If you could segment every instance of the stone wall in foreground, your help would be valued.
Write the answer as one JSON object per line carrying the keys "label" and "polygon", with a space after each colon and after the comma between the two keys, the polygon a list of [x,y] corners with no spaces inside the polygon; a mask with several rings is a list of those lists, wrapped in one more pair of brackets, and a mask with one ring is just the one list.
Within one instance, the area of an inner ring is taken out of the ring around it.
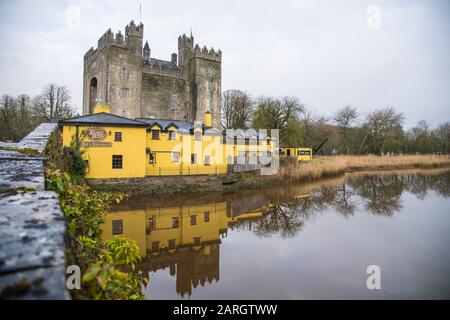
{"label": "stone wall in foreground", "polygon": [[50,135],[58,126],[54,123],[43,123],[18,143],[8,143],[0,142],[0,299],[71,299],[66,287],[65,272],[66,265],[65,248],[65,220],[56,193],[49,191],[45,191],[44,164],[44,158],[43,153]]}

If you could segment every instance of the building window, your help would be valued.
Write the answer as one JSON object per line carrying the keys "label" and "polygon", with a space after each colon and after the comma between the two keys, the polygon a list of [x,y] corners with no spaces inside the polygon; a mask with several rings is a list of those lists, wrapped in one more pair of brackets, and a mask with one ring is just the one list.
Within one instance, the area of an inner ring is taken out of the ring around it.
{"label": "building window", "polygon": [[206,155],[205,158],[205,165],[210,165],[211,164],[211,160],[209,155]]}
{"label": "building window", "polygon": [[194,140],[200,141],[201,139],[201,135],[203,134],[199,131],[195,131],[197,132],[194,132]]}
{"label": "building window", "polygon": [[112,234],[115,235],[119,235],[123,234],[123,220],[112,220]]}
{"label": "building window", "polygon": [[174,130],[170,130],[169,133],[169,140],[176,140],[176,132]]}
{"label": "building window", "polygon": [[175,151],[173,152],[172,153],[172,162],[175,163],[179,163],[180,153],[181,152]]}
{"label": "building window", "polygon": [[176,240],[174,239],[170,239],[172,240],[168,240],[168,249],[175,249],[176,245]]}
{"label": "building window", "polygon": [[129,89],[127,88],[122,88],[121,91],[121,97],[124,98],[128,98],[129,96]]}
{"label": "building window", "polygon": [[204,215],[204,222],[209,222],[210,220],[210,213],[209,212],[205,212]]}
{"label": "building window", "polygon": [[116,141],[121,142],[122,140],[122,132],[115,132],[115,137],[114,141]]}
{"label": "building window", "polygon": [[290,156],[291,154],[291,150],[289,149],[287,149],[287,156]]}
{"label": "building window", "polygon": [[156,228],[156,217],[152,216],[150,218],[149,216],[148,223],[148,229],[150,229],[151,230]]}
{"label": "building window", "polygon": [[123,167],[123,156],[121,155],[112,155],[112,169],[122,169]]}
{"label": "building window", "polygon": [[153,242],[152,243],[152,252],[159,252],[159,241],[155,241]]}
{"label": "building window", "polygon": [[83,160],[85,167],[86,170],[89,166],[89,160]]}
{"label": "building window", "polygon": [[193,240],[194,243],[192,244],[197,247],[201,245],[201,237],[194,237]]}
{"label": "building window", "polygon": [[156,164],[156,154],[154,153],[150,153],[149,156],[149,164],[154,164],[152,165]]}
{"label": "building window", "polygon": [[122,68],[120,72],[120,74],[121,78],[126,79],[128,79],[128,70],[126,68]]}
{"label": "building window", "polygon": [[160,131],[158,130],[152,130],[152,140],[159,140],[159,135]]}
{"label": "building window", "polygon": [[191,164],[197,164],[197,155],[193,153],[192,155],[191,153]]}
{"label": "building window", "polygon": [[173,217],[172,220],[172,227],[174,228],[178,228],[179,226],[179,218],[177,217]]}
{"label": "building window", "polygon": [[190,215],[190,224],[192,225],[196,225],[196,220],[197,222],[196,217],[196,215],[192,215],[191,217]]}

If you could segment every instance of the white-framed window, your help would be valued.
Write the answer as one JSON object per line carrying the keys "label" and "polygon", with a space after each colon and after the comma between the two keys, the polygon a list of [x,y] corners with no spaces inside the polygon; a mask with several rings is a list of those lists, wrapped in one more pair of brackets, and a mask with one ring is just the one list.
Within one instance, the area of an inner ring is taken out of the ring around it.
{"label": "white-framed window", "polygon": [[194,131],[194,140],[200,141],[201,139],[202,133],[200,131],[196,131],[195,133]]}
{"label": "white-framed window", "polygon": [[205,165],[210,165],[211,163],[211,159],[210,155],[205,155]]}
{"label": "white-framed window", "polygon": [[169,133],[169,140],[176,140],[176,131],[172,130],[170,130]]}

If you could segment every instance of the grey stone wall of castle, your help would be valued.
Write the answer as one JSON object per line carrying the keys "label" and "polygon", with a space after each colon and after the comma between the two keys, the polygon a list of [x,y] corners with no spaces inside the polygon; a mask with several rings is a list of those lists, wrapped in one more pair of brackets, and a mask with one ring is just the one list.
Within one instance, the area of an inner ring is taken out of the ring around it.
{"label": "grey stone wall of castle", "polygon": [[84,55],[83,108],[83,114],[92,113],[95,104],[107,104],[111,106],[111,112],[118,115],[133,118],[141,117],[150,118],[163,118],[181,120],[191,122],[203,120],[203,116],[206,111],[211,111],[213,118],[213,127],[220,128],[221,80],[221,52],[194,44],[194,38],[184,34],[178,38],[178,54],[172,53],[170,60],[164,60],[153,58],[151,54],[151,49],[147,42],[143,46],[144,28],[142,23],[137,25],[132,21],[125,29],[124,35],[119,31],[115,35],[110,29],[100,38],[96,49],[92,48]]}

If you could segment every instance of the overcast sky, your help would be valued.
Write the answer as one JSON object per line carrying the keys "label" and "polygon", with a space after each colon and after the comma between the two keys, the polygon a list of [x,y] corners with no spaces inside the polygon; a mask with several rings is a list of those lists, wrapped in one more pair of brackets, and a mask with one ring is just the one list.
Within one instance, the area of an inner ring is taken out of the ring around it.
{"label": "overcast sky", "polygon": [[407,127],[424,118],[434,125],[444,120],[450,120],[450,53],[450,1],[372,1],[356,0],[334,1],[313,0],[303,1],[228,1],[209,0],[172,1],[114,0],[94,1],[90,0],[70,1],[0,1],[0,94],[38,94],[46,84],[52,81],[70,88],[75,106],[81,111],[83,63],[83,55],[92,46],[96,46],[98,38],[109,28],[116,32],[132,20],[139,21],[139,4],[142,3],[142,21],[145,27],[144,38],[149,41],[153,57],[170,60],[170,54],[177,51],[177,37],[183,33],[189,33],[192,28],[196,43],[223,50],[222,74],[222,89],[242,89],[253,95],[296,95],[308,107],[321,114],[331,114],[346,104],[351,104],[364,113],[380,107],[393,107],[407,115]]}

